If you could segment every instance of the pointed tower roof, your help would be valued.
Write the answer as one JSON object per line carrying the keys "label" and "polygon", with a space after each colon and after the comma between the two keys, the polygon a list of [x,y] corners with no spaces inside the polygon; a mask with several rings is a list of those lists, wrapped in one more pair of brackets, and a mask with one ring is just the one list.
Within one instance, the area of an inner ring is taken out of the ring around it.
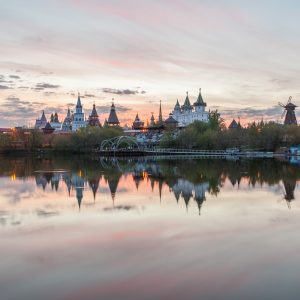
{"label": "pointed tower roof", "polygon": [[67,118],[71,118],[71,114],[70,109],[68,106],[67,117]]}
{"label": "pointed tower roof", "polygon": [[97,113],[95,104],[93,104],[93,108],[91,113],[91,117],[98,117],[98,114]]}
{"label": "pointed tower roof", "polygon": [[107,124],[114,125],[119,125],[120,123],[117,116],[114,103],[114,99],[113,99],[110,112],[107,122]]}
{"label": "pointed tower roof", "polygon": [[178,121],[174,119],[172,114],[170,112],[169,116],[165,121],[166,124],[177,124],[178,122]]}
{"label": "pointed tower roof", "polygon": [[154,127],[155,125],[155,119],[152,111],[152,115],[151,115],[149,127]]}
{"label": "pointed tower roof", "polygon": [[44,109],[42,112],[41,121],[43,122],[47,122],[47,120],[45,116]]}
{"label": "pointed tower roof", "polygon": [[43,128],[46,129],[52,129],[52,127],[49,122],[47,122],[45,127]]}
{"label": "pointed tower roof", "polygon": [[199,90],[199,94],[197,100],[194,104],[194,106],[206,106],[206,104],[203,99],[201,93],[201,87]]}
{"label": "pointed tower roof", "polygon": [[178,99],[177,100],[177,101],[174,107],[174,110],[180,110],[180,105]]}
{"label": "pointed tower roof", "polygon": [[88,125],[90,126],[94,126],[101,127],[101,125],[99,119],[98,113],[97,113],[95,104],[93,104],[93,108],[91,113],[88,119]]}
{"label": "pointed tower roof", "polygon": [[48,121],[43,129],[42,127],[43,134],[44,133],[49,134],[53,133],[54,129],[55,130]]}
{"label": "pointed tower roof", "polygon": [[162,113],[161,100],[160,100],[159,115],[158,122],[161,124],[163,122]]}
{"label": "pointed tower roof", "polygon": [[108,181],[109,191],[110,189],[112,199],[113,201],[114,202],[118,186],[120,178],[121,177],[117,176],[114,178],[109,178]]}
{"label": "pointed tower roof", "polygon": [[135,118],[135,121],[133,122],[139,122],[140,120],[139,115],[138,117],[138,112]]}
{"label": "pointed tower roof", "polygon": [[81,100],[80,97],[80,93],[78,93],[78,97],[77,101],[76,108],[82,108]]}
{"label": "pointed tower roof", "polygon": [[228,128],[231,129],[235,129],[239,128],[239,126],[235,119],[233,119]]}
{"label": "pointed tower roof", "polygon": [[56,111],[53,117],[54,122],[55,122],[59,123],[58,115]]}
{"label": "pointed tower roof", "polygon": [[185,101],[182,107],[184,109],[191,109],[192,107],[190,103],[189,96],[188,97],[188,92],[185,93],[187,94],[185,100]]}

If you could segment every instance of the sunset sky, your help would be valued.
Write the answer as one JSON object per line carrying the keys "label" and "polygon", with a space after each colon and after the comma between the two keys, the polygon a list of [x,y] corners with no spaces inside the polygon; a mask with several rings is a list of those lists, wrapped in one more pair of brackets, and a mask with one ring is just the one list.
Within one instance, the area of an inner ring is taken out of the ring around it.
{"label": "sunset sky", "polygon": [[56,110],[63,119],[68,106],[72,109],[79,91],[84,97],[82,101],[85,112],[89,113],[95,101],[102,123],[107,115],[112,98],[114,98],[121,124],[130,124],[137,111],[145,122],[152,112],[158,114],[159,100],[162,100],[163,113],[166,118],[178,99],[182,103],[187,90],[193,103],[200,87],[209,109],[218,109],[227,122],[240,115],[243,123],[256,119],[279,120],[283,109],[277,106],[278,101],[286,102],[289,96],[293,96],[295,104],[300,104],[300,54],[300,2],[293,0],[159,0],[55,0],[48,1],[34,0],[2,0],[0,7],[0,126],[32,125],[43,109],[49,115]]}

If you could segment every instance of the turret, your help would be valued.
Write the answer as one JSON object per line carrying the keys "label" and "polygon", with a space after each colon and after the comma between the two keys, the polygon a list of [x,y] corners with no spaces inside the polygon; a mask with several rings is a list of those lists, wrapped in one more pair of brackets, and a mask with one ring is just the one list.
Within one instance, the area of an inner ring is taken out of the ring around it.
{"label": "turret", "polygon": [[204,110],[206,106],[206,104],[203,99],[201,93],[201,87],[199,90],[199,94],[197,99],[195,103],[193,104],[195,108],[196,111],[204,111]]}
{"label": "turret", "polygon": [[155,119],[153,113],[153,111],[150,119],[150,127],[156,126],[155,125]]}
{"label": "turret", "polygon": [[142,129],[144,126],[144,122],[140,120],[139,115],[137,114],[133,123],[132,128],[136,130]]}
{"label": "turret", "polygon": [[78,97],[76,107],[76,113],[82,113],[82,106],[81,102],[80,93],[78,93]]}
{"label": "turret", "polygon": [[88,119],[88,125],[91,126],[101,127],[101,125],[99,119],[98,113],[97,113],[95,104],[93,104],[93,108],[91,113]]}
{"label": "turret", "polygon": [[162,113],[161,100],[160,101],[159,113],[158,124],[162,124],[163,122]]}
{"label": "turret", "polygon": [[107,122],[108,125],[119,125],[120,123],[117,116],[115,107],[114,103],[114,99],[112,99],[112,103],[110,112]]}
{"label": "turret", "polygon": [[186,96],[185,101],[182,107],[182,108],[184,111],[191,110],[192,110],[192,106],[191,106],[188,94],[188,92],[186,92]]}
{"label": "turret", "polygon": [[181,112],[179,111],[181,110],[180,105],[178,99],[177,100],[177,101],[174,107],[174,111],[176,112],[177,111]]}

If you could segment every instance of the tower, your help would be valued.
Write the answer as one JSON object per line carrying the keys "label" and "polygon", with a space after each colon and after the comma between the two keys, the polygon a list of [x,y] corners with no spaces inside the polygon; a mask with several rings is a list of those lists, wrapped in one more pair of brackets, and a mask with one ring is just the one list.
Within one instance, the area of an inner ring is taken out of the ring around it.
{"label": "tower", "polygon": [[198,112],[204,112],[206,105],[206,104],[203,99],[201,92],[201,87],[199,90],[199,94],[197,99],[195,103],[193,104],[195,108],[195,111]]}
{"label": "tower", "polygon": [[186,96],[185,101],[182,107],[183,110],[186,111],[190,111],[192,110],[192,106],[191,106],[188,94],[188,92],[186,92]]}
{"label": "tower", "polygon": [[93,104],[93,108],[91,113],[88,119],[88,125],[90,126],[97,127],[101,127],[101,125],[99,119],[98,113],[97,113],[95,104]]}
{"label": "tower", "polygon": [[77,101],[76,108],[73,118],[72,131],[76,131],[81,128],[84,127],[86,127],[86,123],[84,119],[84,114],[82,109],[81,98],[80,100],[80,95],[78,92],[78,97]]}
{"label": "tower", "polygon": [[112,102],[111,108],[109,116],[107,120],[107,124],[110,125],[116,126],[120,124],[120,123],[117,116],[115,107],[114,103],[114,99],[113,97]]}
{"label": "tower", "polygon": [[153,111],[150,119],[150,127],[154,127],[155,125],[155,119],[153,113]]}
{"label": "tower", "polygon": [[158,124],[160,124],[160,126],[163,122],[162,113],[161,100],[160,101],[159,113]]}
{"label": "tower", "polygon": [[292,97],[290,96],[286,105],[283,104],[279,102],[279,105],[285,109],[281,117],[283,118],[285,115],[284,124],[285,125],[297,125],[297,121],[295,113],[295,109],[297,106],[291,102]]}
{"label": "tower", "polygon": [[61,130],[65,132],[72,131],[72,118],[71,113],[69,107],[67,113],[67,114],[62,125]]}
{"label": "tower", "polygon": [[41,129],[45,127],[47,123],[47,120],[43,109],[42,114],[42,115],[40,119],[36,119],[35,125],[35,129]]}
{"label": "tower", "polygon": [[132,129],[133,128],[135,130],[139,130],[143,128],[144,126],[144,122],[140,120],[139,115],[137,114],[133,123]]}

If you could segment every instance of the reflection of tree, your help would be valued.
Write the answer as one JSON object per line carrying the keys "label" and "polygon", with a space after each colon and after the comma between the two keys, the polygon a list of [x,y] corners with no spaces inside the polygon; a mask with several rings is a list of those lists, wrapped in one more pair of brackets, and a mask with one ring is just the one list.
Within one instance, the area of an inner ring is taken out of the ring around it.
{"label": "reflection of tree", "polygon": [[161,201],[163,185],[168,186],[177,202],[182,200],[187,208],[193,199],[197,204],[199,212],[206,198],[205,193],[217,196],[226,180],[234,186],[239,186],[242,180],[248,182],[249,186],[264,185],[275,185],[283,181],[285,189],[285,198],[288,202],[293,201],[296,182],[300,177],[300,168],[285,162],[270,160],[239,160],[235,161],[219,160],[167,160],[157,160],[150,158],[111,159],[107,158],[100,160],[94,158],[73,156],[72,158],[58,157],[35,158],[31,157],[9,157],[1,161],[0,170],[0,176],[10,176],[14,178],[26,178],[34,176],[37,184],[45,190],[48,184],[54,191],[59,189],[60,181],[65,184],[70,195],[71,190],[75,190],[79,207],[84,198],[84,188],[88,185],[92,191],[95,199],[99,189],[99,183],[102,177],[109,187],[113,202],[116,196],[120,179],[123,174],[129,174],[134,181],[137,189],[143,181],[149,181],[152,189],[157,185]]}
{"label": "reflection of tree", "polygon": [[283,180],[283,182],[285,189],[285,197],[284,197],[287,202],[288,206],[289,207],[290,207],[290,203],[295,199],[294,195],[294,191],[296,186],[296,181],[288,180]]}

